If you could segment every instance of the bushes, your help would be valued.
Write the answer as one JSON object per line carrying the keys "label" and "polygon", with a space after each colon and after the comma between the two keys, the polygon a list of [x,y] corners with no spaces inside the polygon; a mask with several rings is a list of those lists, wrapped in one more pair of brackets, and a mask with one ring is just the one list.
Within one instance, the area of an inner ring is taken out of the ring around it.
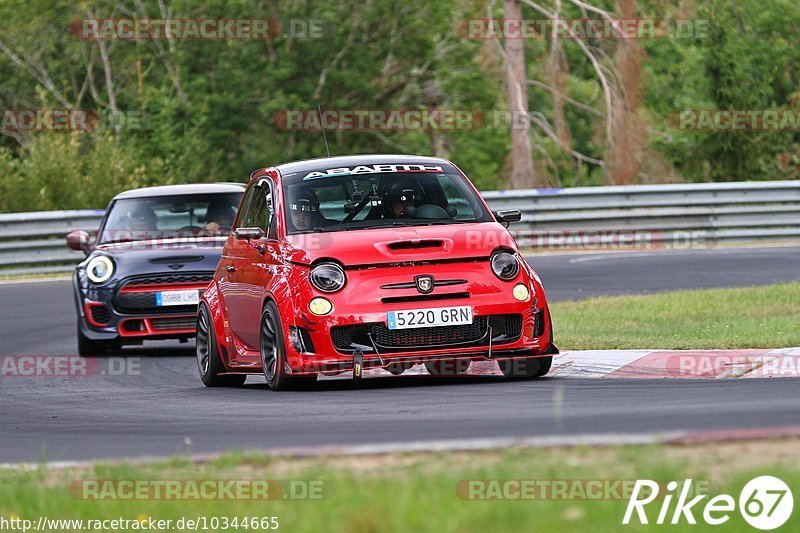
{"label": "bushes", "polygon": [[10,150],[0,149],[0,212],[10,212],[70,209],[103,208],[112,196],[125,189],[160,184],[181,182],[176,176],[165,174],[165,162],[157,158],[146,160],[142,157],[142,151],[136,138],[117,142],[109,132],[94,133],[40,133],[33,136],[28,151],[21,157],[16,157]]}

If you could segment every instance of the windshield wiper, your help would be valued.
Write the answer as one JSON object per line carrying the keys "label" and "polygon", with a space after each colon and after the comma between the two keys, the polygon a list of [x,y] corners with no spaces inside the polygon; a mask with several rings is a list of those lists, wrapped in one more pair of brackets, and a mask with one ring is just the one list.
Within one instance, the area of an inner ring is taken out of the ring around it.
{"label": "windshield wiper", "polygon": [[410,222],[406,225],[413,226],[422,226],[443,225],[462,224],[469,223],[473,223],[476,221],[458,220],[427,220],[429,221]]}
{"label": "windshield wiper", "polygon": [[311,229],[298,231],[291,233],[294,234],[304,234],[326,232],[330,232],[345,231],[357,229],[363,229],[358,227],[340,227],[336,225],[331,226],[323,226],[315,227]]}
{"label": "windshield wiper", "polygon": [[380,223],[374,224],[360,228],[361,229],[370,229],[386,227],[405,227],[413,225],[411,223],[398,220],[393,220],[389,221],[385,221]]}

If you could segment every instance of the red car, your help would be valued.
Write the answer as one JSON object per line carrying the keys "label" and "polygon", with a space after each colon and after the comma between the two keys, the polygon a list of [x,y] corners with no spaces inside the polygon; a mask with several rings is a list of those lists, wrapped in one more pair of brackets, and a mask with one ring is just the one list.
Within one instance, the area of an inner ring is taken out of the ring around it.
{"label": "red car", "polygon": [[201,297],[197,320],[197,359],[202,380],[207,386],[242,385],[249,374],[262,374],[273,391],[315,381],[320,373],[328,375],[351,371],[357,379],[365,368],[382,368],[396,375],[421,362],[434,375],[456,375],[466,372],[473,360],[496,360],[506,377],[537,377],[548,373],[555,352],[549,311],[540,278],[522,258],[506,226],[520,219],[520,211],[491,212],[470,180],[452,163],[438,157],[369,155],[315,159],[255,170],[250,180],[211,284]]}

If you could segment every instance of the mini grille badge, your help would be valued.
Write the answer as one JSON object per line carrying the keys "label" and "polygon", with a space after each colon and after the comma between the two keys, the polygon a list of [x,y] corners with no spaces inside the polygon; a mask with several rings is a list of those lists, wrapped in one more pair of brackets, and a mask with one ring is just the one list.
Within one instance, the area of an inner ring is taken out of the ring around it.
{"label": "mini grille badge", "polygon": [[433,276],[427,275],[421,275],[419,276],[415,276],[414,280],[418,291],[423,294],[427,294],[432,292],[434,287],[434,280]]}

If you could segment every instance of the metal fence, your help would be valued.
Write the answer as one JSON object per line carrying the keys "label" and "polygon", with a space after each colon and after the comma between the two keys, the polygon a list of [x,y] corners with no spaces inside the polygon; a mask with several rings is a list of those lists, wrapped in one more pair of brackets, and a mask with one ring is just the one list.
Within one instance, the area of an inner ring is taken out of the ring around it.
{"label": "metal fence", "polygon": [[[588,250],[632,246],[646,247],[701,246],[720,242],[786,240],[800,239],[800,181],[774,181],[770,182],[747,182],[621,186],[499,191],[487,192],[483,195],[493,210],[518,209],[523,213],[522,221],[510,227],[522,247],[540,249],[576,248]],[[69,231],[76,229],[95,230],[103,214],[102,209],[30,213],[0,214],[0,274],[28,274],[70,271],[82,258],[84,254],[67,249],[64,238]]]}
{"label": "metal fence", "polygon": [[484,197],[493,209],[519,209],[523,215],[522,221],[511,227],[521,247],[549,249],[570,248],[594,249],[633,246],[669,247],[702,246],[725,242],[752,242],[800,239],[800,181],[774,181],[770,182],[745,182],[589,187],[561,189],[516,190],[486,192]]}
{"label": "metal fence", "polygon": [[0,274],[26,274],[64,272],[70,271],[84,256],[82,252],[70,250],[66,245],[65,237],[68,232],[75,229],[96,230],[104,212],[103,210],[73,210],[64,211],[0,214]]}

